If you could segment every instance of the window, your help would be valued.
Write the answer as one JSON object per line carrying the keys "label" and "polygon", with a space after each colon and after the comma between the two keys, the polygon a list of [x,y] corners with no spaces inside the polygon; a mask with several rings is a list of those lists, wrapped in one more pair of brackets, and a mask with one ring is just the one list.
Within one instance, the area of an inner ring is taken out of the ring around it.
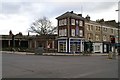
{"label": "window", "polygon": [[96,45],[95,48],[96,51],[100,51],[100,46],[98,45]]}
{"label": "window", "polygon": [[88,40],[92,40],[93,38],[93,34],[92,33],[88,33],[87,36],[87,37]]}
{"label": "window", "polygon": [[59,36],[66,36],[67,34],[67,33],[66,29],[61,29],[63,30],[59,30]]}
{"label": "window", "polygon": [[94,27],[96,28],[96,31],[100,31],[100,27],[98,26]]}
{"label": "window", "polygon": [[67,19],[64,19],[64,25],[67,25]]}
{"label": "window", "polygon": [[59,20],[59,26],[61,26],[61,20]]}
{"label": "window", "polygon": [[95,40],[98,41],[100,40],[100,35],[96,34],[95,36]]}
{"label": "window", "polygon": [[92,32],[93,28],[93,25],[91,25],[90,29]]}
{"label": "window", "polygon": [[79,21],[79,26],[83,26],[83,21]]}
{"label": "window", "polygon": [[62,36],[62,32],[63,31],[59,30],[59,36]]}
{"label": "window", "polygon": [[71,33],[72,33],[71,36],[75,36],[75,29],[70,29],[72,30]]}
{"label": "window", "polygon": [[60,30],[63,31],[61,33],[63,37],[64,35],[64,29]]}
{"label": "window", "polygon": [[75,25],[75,19],[71,19],[71,25]]}
{"label": "window", "polygon": [[59,45],[60,46],[59,51],[62,52],[66,52],[66,42],[60,42]]}
{"label": "window", "polygon": [[59,26],[67,25],[67,20],[65,19],[61,19],[63,20],[59,20]]}
{"label": "window", "polygon": [[103,41],[107,41],[107,36],[105,35],[103,35]]}
{"label": "window", "polygon": [[113,29],[111,29],[111,33],[114,33]]}
{"label": "window", "polygon": [[84,36],[83,35],[83,30],[79,30],[80,37]]}
{"label": "window", "polygon": [[103,28],[103,31],[107,32],[107,28]]}
{"label": "window", "polygon": [[68,30],[64,29],[64,36],[67,36],[67,31]]}
{"label": "window", "polygon": [[76,24],[78,27],[78,20],[76,20]]}
{"label": "window", "polygon": [[87,30],[90,30],[90,25],[88,25],[87,28]]}

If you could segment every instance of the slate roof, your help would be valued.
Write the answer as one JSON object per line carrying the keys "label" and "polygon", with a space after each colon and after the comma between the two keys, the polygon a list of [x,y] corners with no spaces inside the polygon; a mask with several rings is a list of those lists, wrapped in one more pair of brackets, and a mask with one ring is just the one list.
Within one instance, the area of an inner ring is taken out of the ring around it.
{"label": "slate roof", "polygon": [[72,12],[67,12],[57,17],[56,19],[61,19],[69,17],[72,18],[84,20],[84,18],[83,17],[78,15],[79,14],[76,14],[71,11]]}

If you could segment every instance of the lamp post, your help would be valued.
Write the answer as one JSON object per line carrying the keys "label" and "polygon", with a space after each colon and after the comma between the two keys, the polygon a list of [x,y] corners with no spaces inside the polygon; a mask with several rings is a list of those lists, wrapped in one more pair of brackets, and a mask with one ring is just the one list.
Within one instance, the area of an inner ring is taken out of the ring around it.
{"label": "lamp post", "polygon": [[[118,3],[118,9],[114,11],[117,11],[118,13],[118,26],[117,24],[118,30],[118,45],[120,44],[120,15],[119,17],[120,13],[119,10],[120,12],[120,0]],[[119,46],[118,47],[117,45],[118,51],[118,52],[120,55],[119,50],[120,50]]]}

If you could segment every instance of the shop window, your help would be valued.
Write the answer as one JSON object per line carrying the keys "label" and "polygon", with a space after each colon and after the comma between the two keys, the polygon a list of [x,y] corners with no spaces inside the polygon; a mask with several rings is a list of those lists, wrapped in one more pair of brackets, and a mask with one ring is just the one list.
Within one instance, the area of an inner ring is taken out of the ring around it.
{"label": "shop window", "polygon": [[80,52],[80,42],[70,42],[70,52],[76,51],[74,52]]}
{"label": "shop window", "polygon": [[60,42],[60,46],[59,44],[60,48],[60,52],[66,52],[66,42]]}
{"label": "shop window", "polygon": [[96,45],[95,48],[96,51],[100,51],[100,46],[98,45]]}

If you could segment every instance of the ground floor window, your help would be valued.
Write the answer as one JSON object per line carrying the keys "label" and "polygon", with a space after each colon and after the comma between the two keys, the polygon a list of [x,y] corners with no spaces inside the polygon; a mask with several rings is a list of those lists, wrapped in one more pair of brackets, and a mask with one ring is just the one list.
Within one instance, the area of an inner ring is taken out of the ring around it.
{"label": "ground floor window", "polygon": [[100,51],[100,46],[99,45],[95,45],[95,51]]}
{"label": "ground floor window", "polygon": [[74,52],[80,52],[81,47],[80,46],[80,42],[70,42],[70,52],[76,51]]}
{"label": "ground floor window", "polygon": [[59,42],[59,51],[62,52],[66,52],[66,42]]}
{"label": "ground floor window", "polygon": [[81,45],[81,40],[79,39],[70,39],[70,45],[69,43],[70,48],[70,52],[81,52],[81,48],[83,47],[81,47],[82,43]]}

